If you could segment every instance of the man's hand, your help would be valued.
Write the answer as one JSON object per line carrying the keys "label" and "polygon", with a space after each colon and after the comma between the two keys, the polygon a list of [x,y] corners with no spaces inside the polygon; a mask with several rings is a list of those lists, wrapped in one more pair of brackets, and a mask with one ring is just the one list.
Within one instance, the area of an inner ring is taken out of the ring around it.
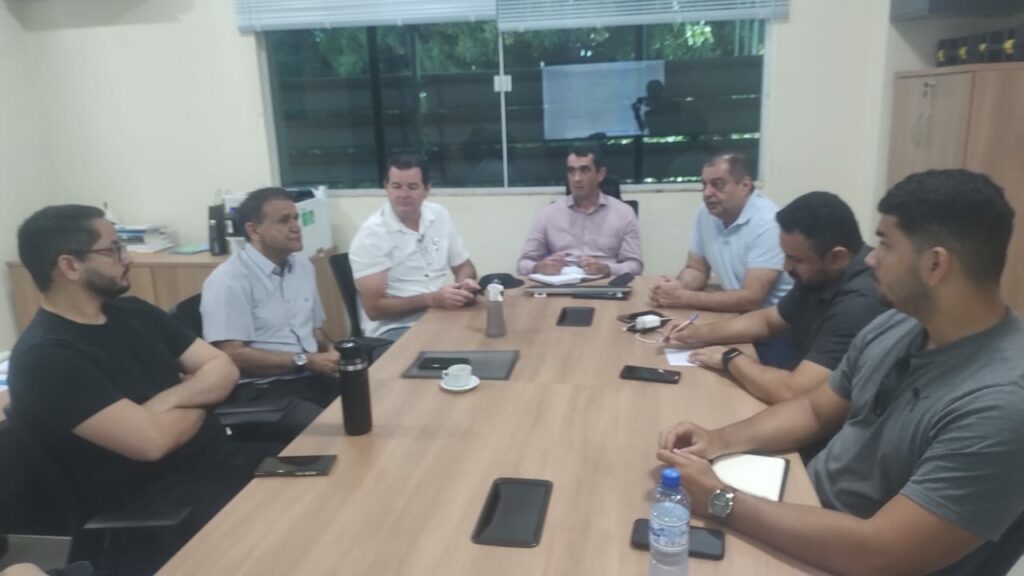
{"label": "man's hand", "polygon": [[720,480],[712,469],[710,461],[694,454],[685,452],[675,452],[663,449],[658,451],[657,456],[660,461],[679,470],[684,489],[690,500],[691,512],[703,517],[709,516],[709,499],[715,491],[726,487],[725,483]]}
{"label": "man's hand", "polygon": [[336,350],[331,350],[324,352],[307,354],[308,363],[307,368],[314,373],[332,376],[337,374],[337,368],[340,355]]}
{"label": "man's hand", "polygon": [[479,284],[475,279],[470,278],[466,278],[454,284],[454,286],[467,291],[474,295],[475,295],[479,292],[481,288]]}
{"label": "man's hand", "polygon": [[693,423],[684,421],[676,424],[664,430],[660,433],[658,445],[659,449],[676,453],[685,452],[710,460],[722,454],[724,450],[720,445],[720,440],[716,432],[707,430]]}
{"label": "man's hand", "polygon": [[176,394],[172,388],[163,391],[157,394],[144,403],[142,406],[155,413],[161,413],[178,407],[177,402]]}
{"label": "man's hand", "polygon": [[[700,345],[701,342],[697,336],[698,328],[688,319],[671,321],[662,328],[662,344],[669,346],[678,345],[689,348]],[[690,325],[677,331],[673,332],[678,325],[690,323]]]}
{"label": "man's hand", "polygon": [[535,264],[534,269],[534,273],[550,275],[556,275],[560,273],[562,269],[566,265],[565,254],[561,253],[556,253]]}
{"label": "man's hand", "polygon": [[580,266],[587,275],[610,275],[611,273],[610,267],[606,264],[597,259],[590,256],[584,256],[580,258]]}
{"label": "man's hand", "polygon": [[691,351],[689,356],[689,360],[704,367],[719,370],[724,370],[724,366],[722,362],[722,354],[728,349],[723,346],[713,346]]}
{"label": "man's hand", "polygon": [[649,296],[651,304],[656,307],[672,307],[685,308],[689,306],[689,300],[687,297],[689,291],[685,289],[679,281],[663,275],[656,284],[651,288]]}
{"label": "man's hand", "polygon": [[457,284],[450,284],[431,294],[428,300],[430,307],[445,309],[455,309],[467,305],[475,299],[475,292],[471,292],[461,287]]}

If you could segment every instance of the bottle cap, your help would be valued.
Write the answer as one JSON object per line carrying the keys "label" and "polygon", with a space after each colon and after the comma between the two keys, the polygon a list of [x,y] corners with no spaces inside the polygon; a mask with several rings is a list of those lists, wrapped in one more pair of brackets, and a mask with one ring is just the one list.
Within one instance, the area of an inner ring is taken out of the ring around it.
{"label": "bottle cap", "polygon": [[352,363],[362,362],[366,360],[362,346],[354,339],[348,338],[335,343],[335,349],[339,354],[341,362]]}
{"label": "bottle cap", "polygon": [[680,473],[676,468],[668,467],[662,469],[660,485],[669,488],[679,488],[681,478]]}
{"label": "bottle cap", "polygon": [[492,283],[487,285],[486,289],[489,301],[496,301],[498,302],[503,301],[503,294],[504,288],[501,284],[497,283]]}

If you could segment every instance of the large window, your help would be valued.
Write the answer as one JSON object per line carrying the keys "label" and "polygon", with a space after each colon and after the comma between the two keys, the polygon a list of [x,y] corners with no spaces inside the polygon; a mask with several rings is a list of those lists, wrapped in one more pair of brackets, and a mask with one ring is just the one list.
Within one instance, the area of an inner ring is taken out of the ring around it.
{"label": "large window", "polygon": [[[266,38],[281,175],[285,186],[326,184],[334,189],[379,187],[385,158],[402,151],[424,154],[433,164],[435,187],[499,187],[505,183],[506,159],[509,186],[561,185],[564,180],[564,158],[569,145],[586,139],[602,146],[611,173],[625,183],[664,183],[698,181],[703,158],[719,149],[741,150],[756,159],[759,144],[764,21],[727,21],[500,33],[494,22],[267,32]],[[511,91],[495,93],[501,49],[505,73],[511,80]],[[505,133],[501,130],[504,100]]]}

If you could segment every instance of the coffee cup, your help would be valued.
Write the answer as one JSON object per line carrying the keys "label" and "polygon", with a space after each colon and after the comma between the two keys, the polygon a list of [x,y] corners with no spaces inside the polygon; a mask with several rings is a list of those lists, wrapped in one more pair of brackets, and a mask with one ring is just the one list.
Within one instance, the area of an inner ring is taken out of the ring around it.
{"label": "coffee cup", "polygon": [[470,386],[472,382],[472,367],[467,364],[457,364],[449,367],[442,372],[442,379],[445,385],[450,388],[465,388]]}

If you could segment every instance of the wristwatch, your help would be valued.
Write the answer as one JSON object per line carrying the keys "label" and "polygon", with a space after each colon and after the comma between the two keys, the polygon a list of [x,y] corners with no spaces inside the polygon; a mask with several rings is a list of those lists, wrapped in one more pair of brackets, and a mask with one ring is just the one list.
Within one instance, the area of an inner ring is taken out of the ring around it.
{"label": "wristwatch", "polygon": [[724,521],[733,509],[735,493],[732,489],[727,487],[715,491],[710,498],[708,504],[710,515],[720,521]]}
{"label": "wristwatch", "polygon": [[723,352],[721,356],[721,362],[723,366],[723,370],[728,373],[728,368],[731,361],[738,356],[742,354],[742,352],[739,348],[731,347]]}
{"label": "wristwatch", "polygon": [[308,358],[307,354],[303,353],[295,353],[292,357],[292,361],[296,371],[299,372],[303,371],[306,367],[308,363]]}

